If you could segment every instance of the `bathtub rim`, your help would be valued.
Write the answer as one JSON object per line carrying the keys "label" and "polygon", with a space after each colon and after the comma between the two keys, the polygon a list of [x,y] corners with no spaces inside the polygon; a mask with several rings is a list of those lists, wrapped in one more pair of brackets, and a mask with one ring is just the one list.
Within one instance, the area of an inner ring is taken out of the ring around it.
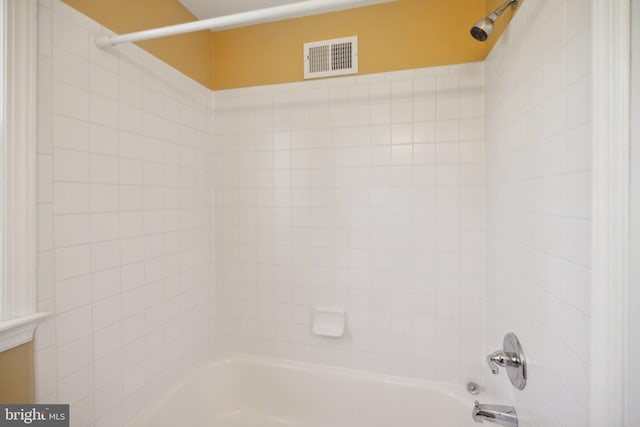
{"label": "bathtub rim", "polygon": [[316,363],[235,352],[226,351],[213,354],[186,372],[168,388],[161,393],[159,397],[149,404],[129,422],[124,427],[145,427],[152,416],[156,413],[158,409],[166,405],[179,389],[195,379],[199,372],[218,366],[247,363],[282,369],[286,369],[309,372],[313,374],[331,374],[348,377],[357,380],[415,388],[421,388],[444,395],[468,406],[471,412],[475,400],[480,396],[484,398],[488,395],[482,385],[479,394],[471,395],[463,385],[453,384],[438,381],[399,376],[382,373]]}

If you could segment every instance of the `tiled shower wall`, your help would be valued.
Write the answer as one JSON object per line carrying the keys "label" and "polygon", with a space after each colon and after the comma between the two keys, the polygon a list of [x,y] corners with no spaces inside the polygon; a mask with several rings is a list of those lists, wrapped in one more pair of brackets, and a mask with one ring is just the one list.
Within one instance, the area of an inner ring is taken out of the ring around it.
{"label": "tiled shower wall", "polygon": [[590,71],[591,53],[590,2],[581,0],[525,1],[486,63],[487,231],[487,350],[501,349],[503,334],[512,331],[518,335],[529,360],[529,383],[523,392],[513,389],[504,374],[491,378],[487,386],[501,397],[501,403],[515,403],[522,426],[588,426],[589,391],[590,227],[591,80]]}
{"label": "tiled shower wall", "polygon": [[105,51],[95,48],[90,37],[103,31],[97,24],[56,0],[40,0],[39,15],[38,155],[39,173],[38,200],[38,291],[40,308],[54,314],[38,328],[35,344],[37,401],[71,403],[72,426],[121,426],[197,360],[209,343],[212,229],[210,184],[211,92],[134,46],[124,46]]}
{"label": "tiled shower wall", "polygon": [[[223,349],[456,383],[471,379],[481,381],[483,356],[484,236],[483,64],[477,63],[390,73],[216,92],[215,178],[216,340]],[[342,339],[319,338],[310,332],[314,307],[344,307],[347,319],[347,333]]]}

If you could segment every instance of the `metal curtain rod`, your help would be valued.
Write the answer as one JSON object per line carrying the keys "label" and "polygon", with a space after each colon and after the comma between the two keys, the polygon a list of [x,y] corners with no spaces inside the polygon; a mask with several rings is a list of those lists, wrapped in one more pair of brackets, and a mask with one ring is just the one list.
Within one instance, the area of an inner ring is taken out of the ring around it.
{"label": "metal curtain rod", "polygon": [[114,36],[94,36],[94,42],[100,49],[124,43],[128,43],[175,35],[205,30],[219,30],[291,18],[306,16],[311,14],[335,11],[365,5],[388,2],[397,0],[309,0],[278,6],[197,21]]}

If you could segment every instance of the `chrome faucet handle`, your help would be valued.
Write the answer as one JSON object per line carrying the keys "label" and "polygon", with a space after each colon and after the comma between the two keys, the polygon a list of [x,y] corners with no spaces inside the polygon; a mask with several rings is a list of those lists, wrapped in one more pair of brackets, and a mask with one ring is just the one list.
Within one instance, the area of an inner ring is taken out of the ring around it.
{"label": "chrome faucet handle", "polygon": [[499,367],[505,368],[511,382],[517,389],[522,390],[526,385],[526,379],[527,375],[526,368],[526,360],[521,346],[516,336],[512,333],[507,333],[504,338],[502,351],[496,351],[487,356],[487,362],[493,374],[498,376],[499,372]]}
{"label": "chrome faucet handle", "polygon": [[515,353],[506,352],[502,351],[497,351],[487,356],[487,361],[491,370],[494,375],[499,375],[499,366],[506,368],[509,367],[521,367],[521,362],[519,356]]}
{"label": "chrome faucet handle", "polygon": [[487,362],[490,368],[493,375],[497,375],[499,374],[499,370],[498,365],[500,365],[499,358],[501,354],[501,352],[497,351],[487,356]]}

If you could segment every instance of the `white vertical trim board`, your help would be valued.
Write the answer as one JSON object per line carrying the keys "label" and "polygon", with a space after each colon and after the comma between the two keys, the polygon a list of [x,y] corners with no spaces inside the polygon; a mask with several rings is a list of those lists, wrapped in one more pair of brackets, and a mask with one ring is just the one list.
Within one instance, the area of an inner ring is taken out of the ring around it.
{"label": "white vertical trim board", "polygon": [[627,314],[628,336],[627,350],[625,404],[625,426],[640,426],[640,406],[628,402],[640,402],[640,367],[637,362],[640,358],[640,285],[640,264],[636,260],[640,259],[640,4],[636,1],[631,4],[631,77],[630,140],[630,210],[629,281],[627,296]]}
{"label": "white vertical trim board", "polygon": [[8,286],[5,285],[7,281],[6,262],[6,248],[4,244],[6,238],[5,234],[6,226],[6,205],[7,181],[2,178],[6,176],[7,146],[8,134],[7,127],[7,92],[8,88],[7,77],[7,44],[7,11],[7,2],[3,1],[0,4],[0,321],[8,317],[9,295]]}
{"label": "white vertical trim board", "polygon": [[622,427],[624,422],[624,389],[626,325],[625,320],[625,301],[628,272],[629,161],[629,91],[630,5],[629,0],[592,0],[593,94],[593,170],[592,215],[591,351],[590,400],[591,404],[590,427]]}
{"label": "white vertical trim board", "polygon": [[6,26],[8,33],[6,39],[6,136],[4,154],[5,186],[6,190],[4,231],[5,265],[4,283],[5,295],[3,311],[3,319],[9,319],[33,313],[36,308],[35,282],[36,226],[35,212],[36,194],[35,184],[36,140],[36,67],[37,31],[34,27],[37,23],[37,2],[30,1],[8,0],[6,4]]}
{"label": "white vertical trim board", "polygon": [[5,349],[31,340],[37,319],[43,316],[34,315],[36,308],[36,98],[37,22],[37,1],[6,0],[1,2],[3,23],[2,88],[2,136],[0,156],[1,208],[0,219],[2,273],[0,287],[0,348]]}

